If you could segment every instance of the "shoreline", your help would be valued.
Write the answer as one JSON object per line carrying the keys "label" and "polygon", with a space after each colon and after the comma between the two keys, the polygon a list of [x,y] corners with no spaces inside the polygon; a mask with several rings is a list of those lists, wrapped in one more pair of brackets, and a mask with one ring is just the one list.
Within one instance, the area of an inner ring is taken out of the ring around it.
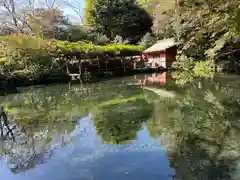
{"label": "shoreline", "polygon": [[81,80],[77,79],[75,80],[71,80],[71,77],[68,75],[63,73],[55,76],[51,75],[47,76],[48,75],[32,80],[30,80],[26,78],[17,77],[9,78],[9,79],[2,77],[0,79],[0,96],[4,96],[10,94],[18,93],[18,92],[17,88],[22,87],[26,87],[42,85],[64,84],[71,83],[76,84],[80,84],[80,82],[85,83],[93,83],[102,81],[106,80],[110,80],[114,78],[131,76],[136,74],[153,73],[158,73],[170,71],[167,69],[148,69],[146,70],[137,70],[131,71],[124,73],[118,74],[114,72],[109,72],[109,74],[100,74],[96,76],[90,76],[86,78],[86,77],[82,77]]}

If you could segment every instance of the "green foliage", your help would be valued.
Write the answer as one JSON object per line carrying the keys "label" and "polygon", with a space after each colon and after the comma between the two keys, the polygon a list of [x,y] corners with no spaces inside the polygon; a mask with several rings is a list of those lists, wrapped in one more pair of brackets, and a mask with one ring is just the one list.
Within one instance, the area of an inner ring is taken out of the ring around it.
{"label": "green foliage", "polygon": [[0,66],[0,70],[1,74],[5,75],[10,76],[16,75],[20,73],[26,74],[29,78],[29,79],[38,77],[45,73],[54,71],[57,72],[62,73],[61,68],[64,62],[62,55],[65,56],[70,55],[74,53],[98,53],[111,52],[117,54],[127,52],[137,52],[141,51],[142,47],[134,45],[125,45],[121,44],[113,45],[113,44],[102,46],[98,45],[88,42],[79,42],[59,41],[52,39],[33,38],[33,37],[22,35],[24,36],[9,36],[1,37],[1,41],[0,46],[4,48],[1,49],[1,56],[3,56],[5,60]]}
{"label": "green foliage", "polygon": [[169,24],[164,24],[160,22],[158,23],[160,24],[155,23],[153,28],[156,35],[158,39],[162,39],[176,37],[176,33],[175,28],[172,24],[168,23]]}
{"label": "green foliage", "polygon": [[52,38],[61,39],[61,38],[63,31],[63,30],[61,26],[65,26],[65,29],[69,24],[69,23],[67,19],[63,14],[63,12],[58,9],[49,9],[39,8],[35,10],[34,18],[32,15],[29,15],[28,19],[28,23],[32,30],[38,37],[40,36],[46,38]]}
{"label": "green foliage", "polygon": [[95,45],[91,43],[81,42],[72,43],[67,41],[58,41],[56,44],[58,50],[64,54],[80,52],[78,53],[96,53],[111,52],[115,53],[131,51],[140,51],[142,47],[141,46],[131,45],[124,45],[120,44],[114,45],[107,45],[103,46]]}
{"label": "green foliage", "polygon": [[[235,27],[238,9],[239,5],[239,1],[231,0],[198,2],[199,3],[193,2],[189,5],[190,1],[185,0],[179,9],[181,15],[181,19],[178,19],[183,23],[179,23],[182,27],[179,32],[179,39],[185,43],[184,51],[189,55],[194,57],[198,57],[202,59],[206,59],[206,54],[205,52],[209,49],[215,48],[217,51],[214,57],[221,52],[223,48],[230,45],[227,44],[232,37],[236,36],[236,31]],[[218,46],[220,38],[224,40],[221,46]],[[195,28],[195,31],[190,30]],[[189,19],[194,19],[193,21]],[[204,10],[201,8],[205,8]],[[228,50],[231,51],[231,49]]]}
{"label": "green foliage", "polygon": [[196,63],[194,68],[193,70],[195,74],[195,76],[200,77],[213,77],[214,73],[214,68],[213,70],[212,62],[209,60],[205,61],[198,62]]}
{"label": "green foliage", "polygon": [[152,29],[154,33],[158,38],[159,39],[170,38],[176,36],[175,23],[176,19],[174,7],[175,7],[175,1],[173,0],[164,0],[166,1],[158,0],[151,0],[151,2],[153,5],[153,11],[154,23]]}
{"label": "green foliage", "polygon": [[93,18],[91,12],[92,11],[94,6],[95,0],[87,0],[85,1],[84,14],[84,24],[88,25],[92,25],[94,23],[92,22]]}
{"label": "green foliage", "polygon": [[183,55],[179,57],[177,61],[172,64],[172,67],[179,71],[177,71],[172,74],[174,79],[176,79],[176,83],[179,84],[183,85],[187,82],[191,82],[194,81],[195,78],[212,77],[216,74],[212,65],[212,61],[210,60],[201,61],[197,61],[192,58],[188,58],[187,56]]}
{"label": "green foliage", "polygon": [[136,133],[141,127],[143,122],[150,116],[151,110],[151,105],[146,102],[142,94],[129,97],[108,101],[99,105],[92,111],[93,117],[94,122],[98,133],[102,138],[104,143],[113,144],[122,144],[129,143],[129,141],[136,139]]}
{"label": "green foliage", "polygon": [[137,43],[150,29],[152,25],[152,19],[148,13],[135,2],[137,1],[129,0],[120,0],[122,1],[114,0],[110,1],[106,0],[96,0],[93,10],[91,13],[93,18],[94,26],[98,30],[112,40],[117,36],[121,36],[124,40],[128,40],[132,43]]}
{"label": "green foliage", "polygon": [[[3,37],[1,38],[2,42],[3,45],[7,45],[12,52],[11,53],[5,52],[4,56],[19,57],[17,56],[22,57],[27,56],[27,57],[36,55],[37,56],[47,56],[54,57],[58,56],[58,52],[65,53],[85,53],[96,52],[100,53],[105,52],[117,52],[122,51],[120,52],[129,51],[141,51],[142,47],[138,45],[130,45],[116,44],[118,45],[111,44],[103,46],[97,45],[92,44],[94,43],[88,42],[80,42],[82,41],[77,42],[61,41],[51,40],[47,40],[40,38],[33,38],[29,36],[6,36],[8,37]],[[11,54],[14,52],[15,50],[15,54]]]}
{"label": "green foliage", "polygon": [[2,63],[6,62],[7,58],[6,57],[2,57],[1,59],[0,57],[0,63]]}
{"label": "green foliage", "polygon": [[151,33],[146,33],[146,34],[142,39],[140,43],[144,48],[147,48],[151,46],[157,42],[157,38],[150,34]]}
{"label": "green foliage", "polygon": [[[162,39],[170,37],[174,37],[183,44],[179,48],[180,51],[187,56],[197,60],[214,59],[227,52],[231,52],[235,49],[239,49],[240,45],[238,38],[240,30],[239,21],[240,14],[239,11],[240,1],[236,0],[226,0],[218,1],[214,0],[210,1],[194,0],[182,0],[178,1],[170,0],[166,1],[156,0],[152,0],[152,2],[156,3],[154,11],[154,20],[153,31],[158,38],[158,39]],[[232,58],[227,61],[233,61]]]}
{"label": "green foliage", "polygon": [[107,39],[107,36],[99,33],[97,33],[95,37],[94,39],[93,37],[93,43],[97,45],[106,45],[111,43],[111,42],[108,37]]}
{"label": "green foliage", "polygon": [[[226,179],[221,174],[226,174],[231,177],[236,171],[229,171],[229,167],[235,168],[240,156],[239,139],[240,132],[238,118],[240,105],[238,101],[237,92],[239,89],[234,84],[236,83],[237,77],[232,78],[225,78],[215,79],[214,83],[209,79],[203,79],[199,80],[195,79],[190,83],[186,83],[181,89],[181,93],[178,97],[170,99],[165,99],[161,97],[155,98],[154,109],[154,116],[148,123],[153,137],[158,138],[166,149],[167,154],[172,168],[175,168],[176,172],[176,177],[179,179],[193,179],[197,176],[201,179],[222,179]],[[175,85],[175,91],[180,92],[177,87]],[[204,167],[200,162],[204,161]],[[217,168],[217,173],[212,173],[216,170]],[[212,171],[212,166],[214,167],[214,171]],[[214,166],[217,162],[218,166]],[[224,171],[222,167],[226,167]]]}
{"label": "green foliage", "polygon": [[177,71],[176,71],[172,73],[172,78],[175,79],[175,83],[182,86],[188,82],[193,82],[195,80],[194,77],[194,72],[192,71],[187,71],[189,72],[185,71],[183,72]]}
{"label": "green foliage", "polygon": [[94,38],[98,38],[97,33],[93,33],[93,30],[87,26],[83,25],[73,24],[69,21],[67,17],[63,15],[63,12],[58,9],[47,9],[41,8],[34,11],[36,11],[34,15],[29,15],[27,22],[32,32],[33,33],[38,37],[47,38],[49,39],[53,38],[59,40],[68,40],[74,42],[86,40],[87,41],[93,41]]}
{"label": "green foliage", "polygon": [[194,68],[195,64],[194,60],[193,58],[189,58],[184,55],[180,56],[177,60],[178,61],[175,61],[172,65],[173,68],[176,69],[186,71],[192,70]]}
{"label": "green foliage", "polygon": [[157,0],[137,0],[139,1],[139,5],[143,8],[147,10],[148,13],[152,15],[154,10],[154,7],[156,3],[154,2]]}
{"label": "green foliage", "polygon": [[1,45],[7,47],[3,55],[7,58],[6,62],[1,66],[1,72],[4,74],[13,75],[17,72],[22,72],[25,74],[29,75],[30,80],[33,76],[38,76],[38,75],[54,68],[55,68],[55,53],[57,49],[54,41],[50,41],[39,38],[34,38],[27,36],[9,36],[7,37],[1,37]]}

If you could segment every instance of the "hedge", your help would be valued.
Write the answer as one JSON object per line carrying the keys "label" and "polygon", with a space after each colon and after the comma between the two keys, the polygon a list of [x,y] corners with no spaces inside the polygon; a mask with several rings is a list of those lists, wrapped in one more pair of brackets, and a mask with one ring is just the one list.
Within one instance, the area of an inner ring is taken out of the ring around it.
{"label": "hedge", "polygon": [[67,57],[70,55],[96,53],[103,53],[110,52],[116,54],[121,54],[125,52],[140,53],[142,49],[142,46],[138,45],[111,44],[103,46],[95,45],[90,42],[76,42],[60,41],[53,39],[44,39],[37,37],[33,37],[25,35],[18,36],[16,35],[12,35],[10,36],[4,36],[0,37],[0,74],[4,76],[12,76],[18,74],[25,74],[27,77],[35,79],[42,74],[61,71],[60,67],[64,64],[65,60],[64,56]]}

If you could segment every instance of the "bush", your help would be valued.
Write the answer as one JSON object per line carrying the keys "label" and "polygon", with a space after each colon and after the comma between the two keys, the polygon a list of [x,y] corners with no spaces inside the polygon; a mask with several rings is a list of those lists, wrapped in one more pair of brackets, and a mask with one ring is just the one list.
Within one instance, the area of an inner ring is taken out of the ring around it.
{"label": "bush", "polygon": [[200,77],[212,77],[214,74],[214,70],[212,64],[213,63],[209,60],[204,61],[198,62],[195,64],[194,71],[193,69],[195,76]]}
{"label": "bush", "polygon": [[5,76],[12,76],[18,72],[26,72],[28,77],[36,78],[47,72],[53,72],[61,71],[61,67],[65,62],[62,57],[67,56],[72,54],[91,53],[99,53],[110,52],[118,54],[122,52],[132,52],[141,51],[142,47],[140,46],[119,44],[115,45],[113,44],[101,46],[99,45],[95,45],[90,42],[76,42],[62,41],[58,41],[54,39],[48,39],[36,38],[24,35],[20,36],[8,36],[0,37],[0,54],[1,60],[0,69],[0,73]]}
{"label": "bush", "polygon": [[110,41],[106,36],[99,33],[98,33],[95,40],[93,42],[94,44],[99,45],[106,45],[110,43]]}
{"label": "bush", "polygon": [[192,70],[194,69],[195,63],[193,58],[190,58],[184,55],[183,55],[179,57],[172,65],[173,68],[179,70],[187,71]]}
{"label": "bush", "polygon": [[106,46],[95,45],[90,42],[78,42],[74,43],[66,41],[58,41],[56,45],[59,52],[60,52],[64,54],[73,53],[99,53],[108,52],[117,53],[127,51],[141,51],[143,47],[139,46],[133,45],[115,44],[117,45],[113,44],[105,45]]}
{"label": "bush", "polygon": [[157,42],[157,38],[152,35],[149,33],[147,33],[142,39],[140,44],[145,48],[148,48]]}
{"label": "bush", "polygon": [[213,67],[212,65],[212,61],[208,60],[202,61],[194,61],[193,58],[189,58],[183,55],[179,57],[177,61],[173,63],[172,67],[181,71],[176,71],[172,74],[174,79],[176,79],[176,83],[179,84],[184,84],[188,82],[194,81],[195,78],[200,78],[213,77],[215,72]]}

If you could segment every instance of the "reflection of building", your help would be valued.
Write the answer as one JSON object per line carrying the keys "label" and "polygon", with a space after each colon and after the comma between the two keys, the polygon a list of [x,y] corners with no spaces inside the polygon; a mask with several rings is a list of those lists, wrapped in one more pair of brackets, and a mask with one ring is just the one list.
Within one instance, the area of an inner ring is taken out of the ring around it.
{"label": "reflection of building", "polygon": [[153,84],[158,83],[160,85],[165,85],[166,83],[166,75],[167,73],[165,72],[161,74],[152,74],[151,76],[147,76],[144,80],[144,84]]}
{"label": "reflection of building", "polygon": [[139,79],[135,79],[135,82],[130,84],[133,85],[150,85],[157,84],[161,86],[165,85],[167,81],[167,72],[163,72],[165,73],[157,73],[149,75],[145,75],[145,76]]}
{"label": "reflection of building", "polygon": [[152,68],[158,68],[160,67],[165,68],[169,68],[174,61],[176,60],[177,50],[177,45],[178,45],[173,38],[168,39],[162,40],[150,47],[143,52],[144,59],[148,60],[147,61],[147,64]]}

